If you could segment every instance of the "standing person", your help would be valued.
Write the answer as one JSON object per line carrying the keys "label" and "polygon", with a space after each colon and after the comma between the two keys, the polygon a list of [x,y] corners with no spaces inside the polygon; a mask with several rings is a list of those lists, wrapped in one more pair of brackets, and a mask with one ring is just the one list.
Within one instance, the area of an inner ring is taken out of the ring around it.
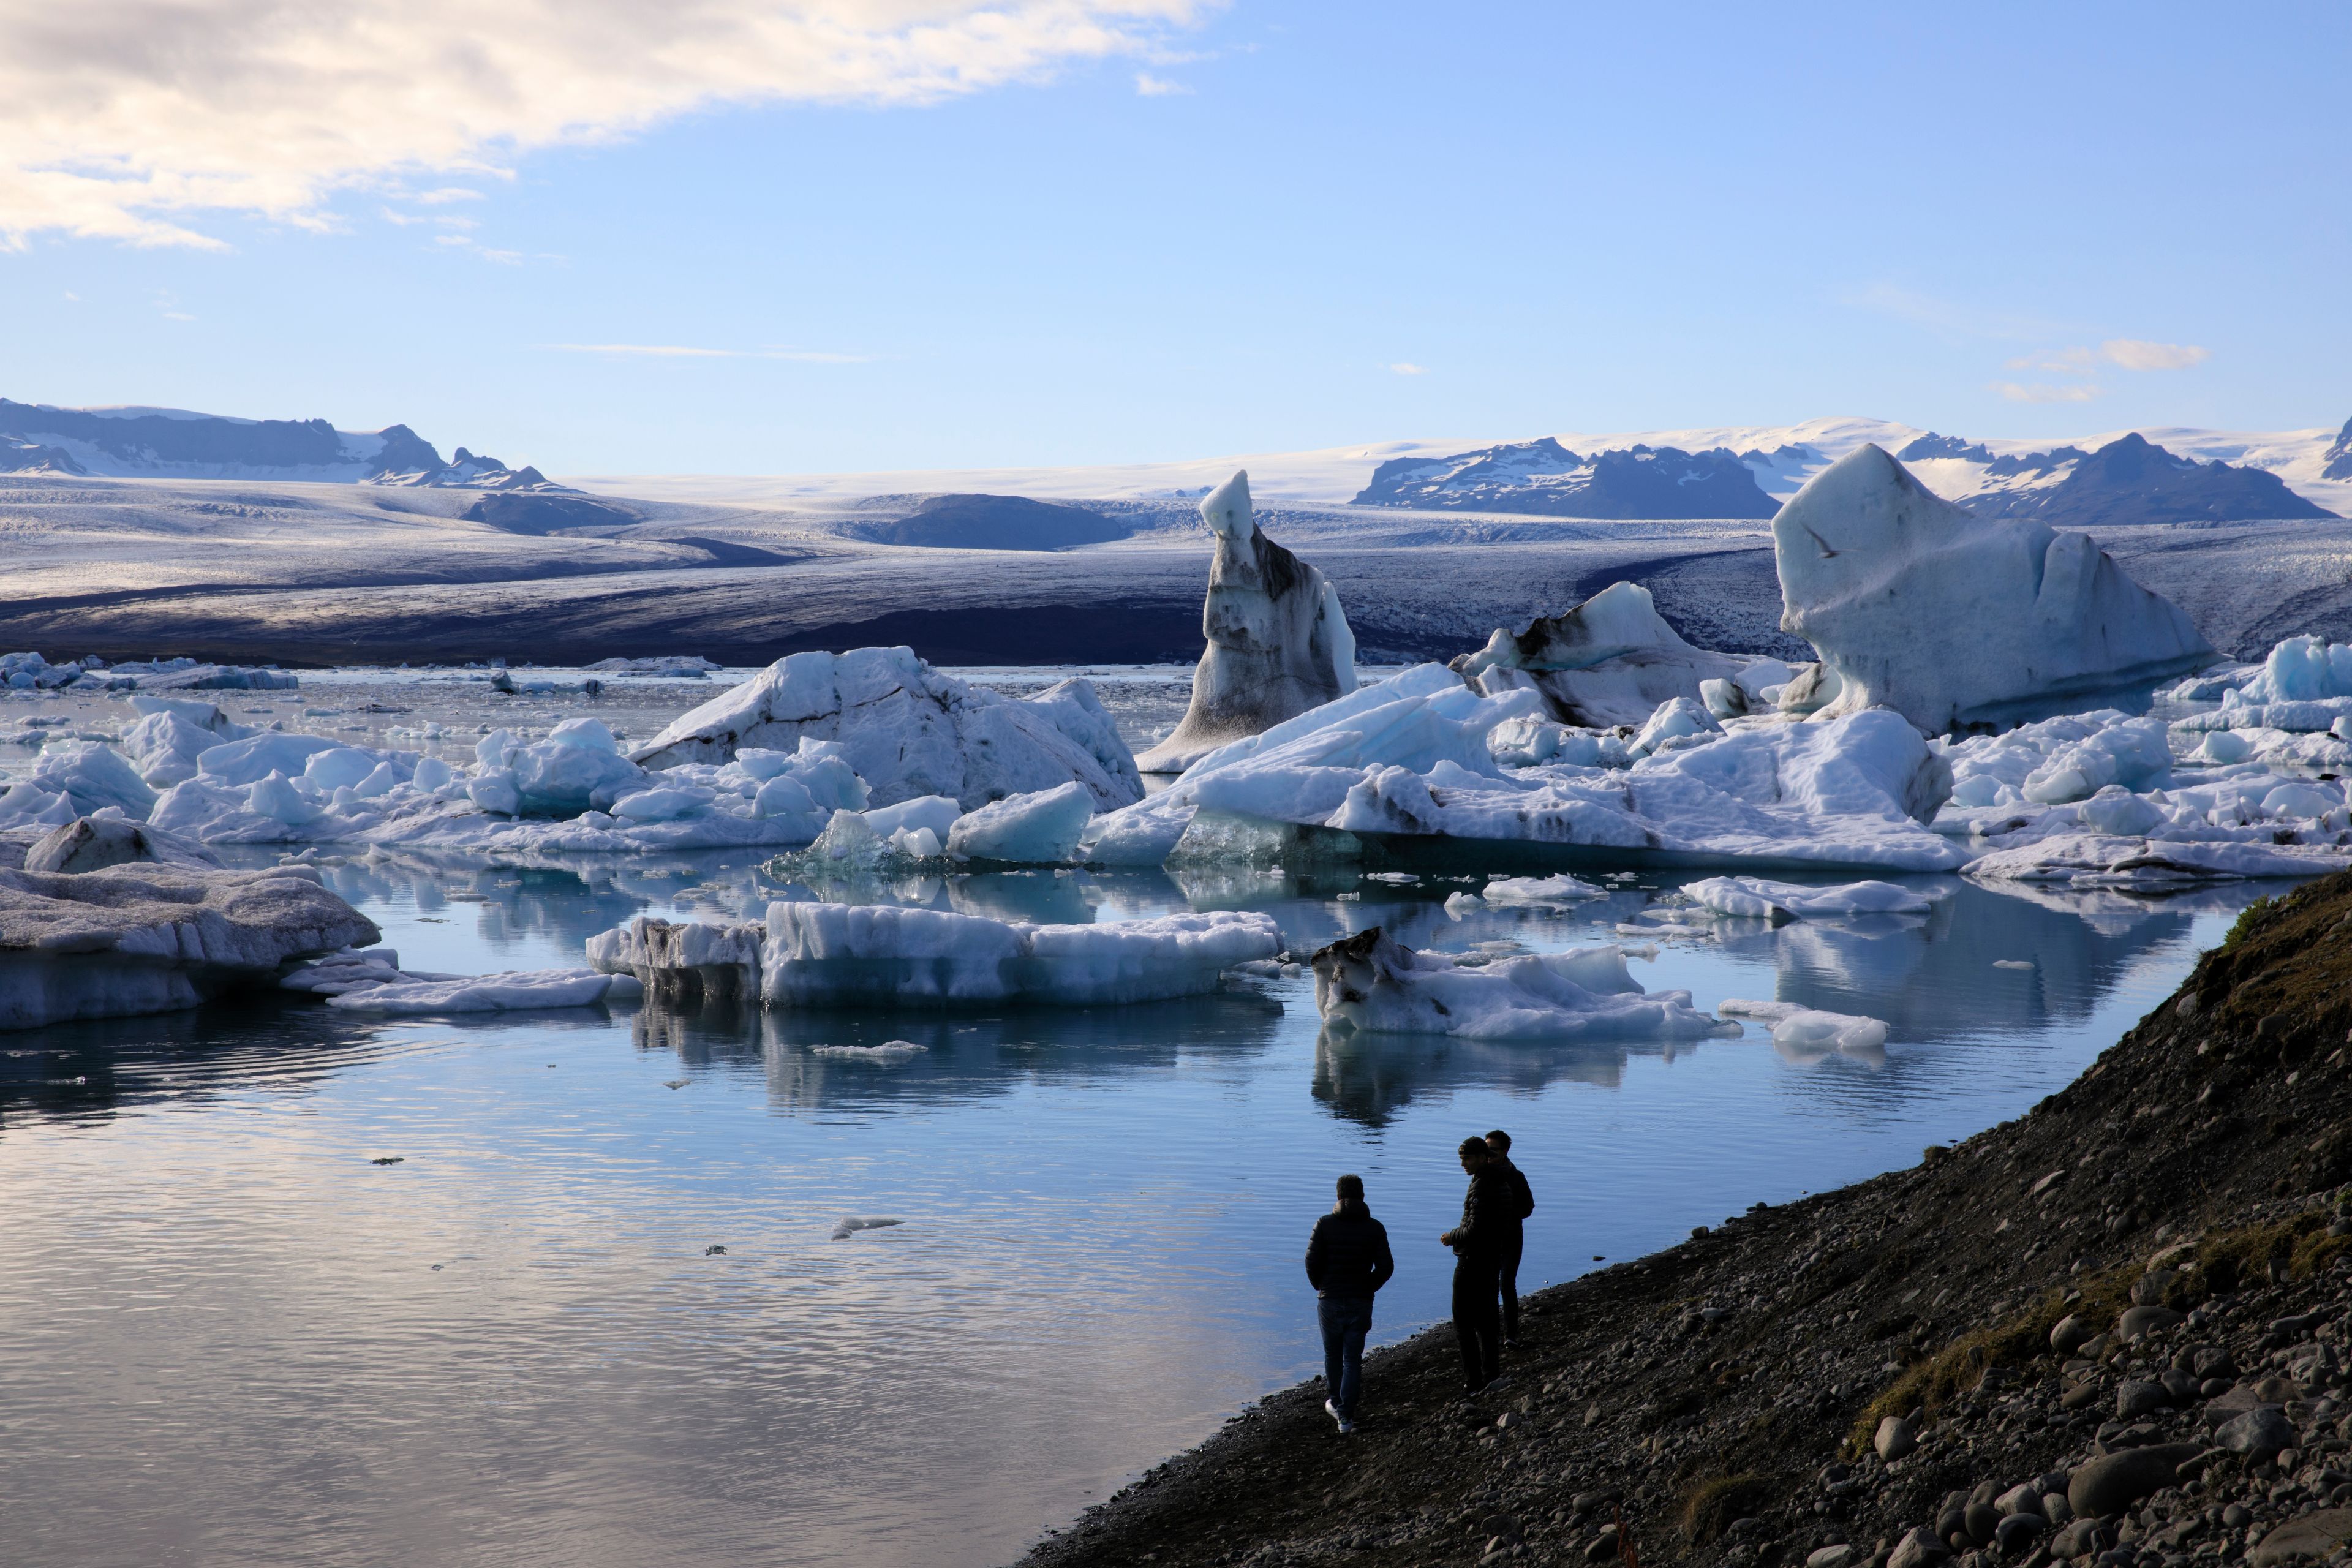
{"label": "standing person", "polygon": [[1491,1152],[1485,1142],[1474,1136],[1462,1142],[1456,1153],[1470,1182],[1465,1194],[1461,1224],[1439,1238],[1457,1255],[1453,1284],[1453,1312],[1468,1392],[1476,1395],[1500,1375],[1500,1330],[1496,1296],[1497,1259],[1505,1238],[1503,1215],[1514,1206],[1514,1195],[1491,1163]]}
{"label": "standing person", "polygon": [[1525,1175],[1508,1158],[1513,1141],[1506,1131],[1496,1129],[1485,1136],[1496,1168],[1511,1194],[1505,1236],[1497,1258],[1497,1279],[1501,1307],[1502,1342],[1506,1349],[1516,1347],[1519,1321],[1519,1305],[1515,1280],[1524,1251],[1524,1220],[1534,1213],[1534,1201]]}
{"label": "standing person", "polygon": [[1326,1412],[1333,1416],[1342,1436],[1352,1433],[1360,1392],[1362,1351],[1372,1320],[1373,1297],[1395,1271],[1385,1227],[1368,1211],[1361,1177],[1345,1173],[1336,1181],[1337,1203],[1313,1227],[1305,1259],[1307,1274],[1318,1297],[1318,1318],[1325,1352]]}

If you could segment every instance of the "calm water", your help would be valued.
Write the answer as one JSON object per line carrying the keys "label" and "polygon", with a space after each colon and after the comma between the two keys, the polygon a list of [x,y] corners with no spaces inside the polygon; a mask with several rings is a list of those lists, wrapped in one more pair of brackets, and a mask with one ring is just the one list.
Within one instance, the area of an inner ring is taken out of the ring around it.
{"label": "calm water", "polygon": [[[996,1562],[1264,1392],[1319,1367],[1298,1254],[1337,1172],[1360,1171],[1401,1255],[1376,1334],[1392,1340],[1443,1314],[1462,1135],[1507,1126],[1538,1196],[1524,1279],[1538,1283],[1671,1242],[1697,1224],[1915,1161],[1921,1147],[2012,1116],[2064,1082],[2174,984],[2255,888],[2158,901],[1996,893],[1951,879],[1932,918],[1752,929],[1714,944],[1670,943],[1636,974],[1710,1006],[1728,996],[1780,997],[1890,1020],[1883,1059],[1785,1060],[1760,1034],[1673,1049],[1323,1037],[1307,981],[1262,983],[1190,1003],[1084,1012],[962,1016],[603,1012],[378,1025],[290,1001],[0,1037],[0,1560],[14,1564],[983,1564]],[[640,910],[733,918],[779,892],[740,855],[471,871],[390,859],[326,868],[415,968],[486,970],[577,963],[581,939]],[[1601,940],[1680,879],[1628,880],[1601,906],[1445,916],[1446,885],[1062,875],[913,882],[866,895],[1025,919],[1112,920],[1185,907],[1265,908],[1299,947],[1381,922],[1415,946],[1513,941],[1541,950]],[[890,1064],[826,1055],[824,1047],[898,1038],[929,1048]],[[830,1240],[848,1215],[905,1222]]]}

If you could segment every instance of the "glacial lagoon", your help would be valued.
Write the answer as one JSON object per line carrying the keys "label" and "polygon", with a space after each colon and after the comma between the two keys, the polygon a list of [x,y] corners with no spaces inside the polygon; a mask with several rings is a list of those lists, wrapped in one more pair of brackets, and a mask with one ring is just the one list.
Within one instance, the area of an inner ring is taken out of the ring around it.
{"label": "glacial lagoon", "polygon": [[[442,1021],[350,1018],[292,996],[0,1037],[0,1534],[11,1563],[992,1564],[1263,1394],[1320,1365],[1298,1253],[1338,1172],[1360,1172],[1401,1259],[1374,1334],[1390,1342],[1444,1315],[1461,1136],[1505,1126],[1538,1195],[1522,1283],[1531,1287],[1672,1243],[1695,1226],[1916,1161],[1921,1149],[2014,1116],[2074,1077],[2218,942],[2256,883],[2158,900],[1925,879],[1944,894],[1930,915],[1723,926],[1715,941],[1667,936],[1633,972],[1649,988],[1789,1001],[1888,1021],[1883,1053],[1785,1057],[1760,1028],[1690,1047],[1500,1044],[1324,1033],[1307,976],[1250,978],[1189,1002],[1075,1012],[780,1014],[633,1005]],[[1194,909],[1264,910],[1298,950],[1379,923],[1410,946],[1539,952],[1613,940],[1696,874],[1607,874],[1608,897],[1564,908],[1444,905],[1484,879],[1051,871],[894,881],[824,892],[1027,920],[1098,921]],[[792,892],[749,851],[487,868],[329,851],[317,863],[413,968],[467,972],[577,965],[583,939],[638,913],[735,920]],[[1102,683],[1123,728],[1148,734],[1183,673],[1140,670]],[[456,731],[492,699],[416,681],[404,715],[354,717],[371,729],[444,713]],[[391,687],[307,678],[301,702],[362,709]],[[833,1050],[897,1040],[924,1047],[872,1059]],[[673,713],[705,692],[645,693]],[[834,1237],[844,1217],[902,1221]]]}

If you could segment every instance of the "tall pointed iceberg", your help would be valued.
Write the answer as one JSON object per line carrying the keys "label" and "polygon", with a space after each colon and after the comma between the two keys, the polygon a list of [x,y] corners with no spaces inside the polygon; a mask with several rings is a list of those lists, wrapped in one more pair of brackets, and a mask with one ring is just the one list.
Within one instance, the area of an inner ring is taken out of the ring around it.
{"label": "tall pointed iceberg", "polygon": [[1168,738],[1136,760],[1142,773],[1178,773],[1214,749],[1255,734],[1355,690],[1354,639],[1334,587],[1320,573],[1265,536],[1255,526],[1246,471],[1240,471],[1203,500],[1199,510],[1217,542],[1202,616],[1207,646],[1195,671],[1192,699],[1183,721]]}
{"label": "tall pointed iceberg", "polygon": [[1811,479],[1779,513],[1772,529],[1784,606],[1781,628],[1811,642],[1843,686],[1826,716],[1883,705],[1929,732],[2011,722],[2051,702],[2154,683],[2207,665],[2219,657],[2179,607],[2137,584],[2087,536],[2032,521],[1983,519],[1931,493],[1883,448],[1866,443]]}

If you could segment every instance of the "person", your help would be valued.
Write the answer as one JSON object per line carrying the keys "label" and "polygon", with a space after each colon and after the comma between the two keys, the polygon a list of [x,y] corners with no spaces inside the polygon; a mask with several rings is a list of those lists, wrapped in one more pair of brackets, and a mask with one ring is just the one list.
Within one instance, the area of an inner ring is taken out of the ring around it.
{"label": "person", "polygon": [[1524,1220],[1534,1213],[1534,1202],[1526,1176],[1508,1158],[1512,1142],[1508,1132],[1499,1129],[1489,1131],[1485,1140],[1496,1168],[1510,1193],[1503,1240],[1497,1257],[1497,1282],[1500,1295],[1502,1344],[1507,1350],[1516,1346],[1519,1323],[1519,1304],[1515,1282],[1524,1250]]}
{"label": "person", "polygon": [[1326,1408],[1343,1436],[1352,1433],[1360,1394],[1362,1352],[1371,1323],[1374,1295],[1393,1275],[1394,1264],[1385,1228],[1368,1210],[1360,1176],[1344,1173],[1336,1181],[1337,1201],[1332,1211],[1319,1217],[1312,1229],[1305,1260],[1307,1274],[1318,1297],[1318,1318],[1325,1352]]}
{"label": "person", "polygon": [[1474,1395],[1483,1391],[1500,1375],[1500,1330],[1496,1294],[1497,1263],[1504,1238],[1504,1215],[1514,1206],[1514,1195],[1492,1163],[1490,1149],[1481,1138],[1470,1137],[1459,1145],[1456,1155],[1470,1180],[1465,1194],[1461,1224],[1439,1238],[1457,1255],[1453,1285],[1453,1313],[1468,1392]]}

